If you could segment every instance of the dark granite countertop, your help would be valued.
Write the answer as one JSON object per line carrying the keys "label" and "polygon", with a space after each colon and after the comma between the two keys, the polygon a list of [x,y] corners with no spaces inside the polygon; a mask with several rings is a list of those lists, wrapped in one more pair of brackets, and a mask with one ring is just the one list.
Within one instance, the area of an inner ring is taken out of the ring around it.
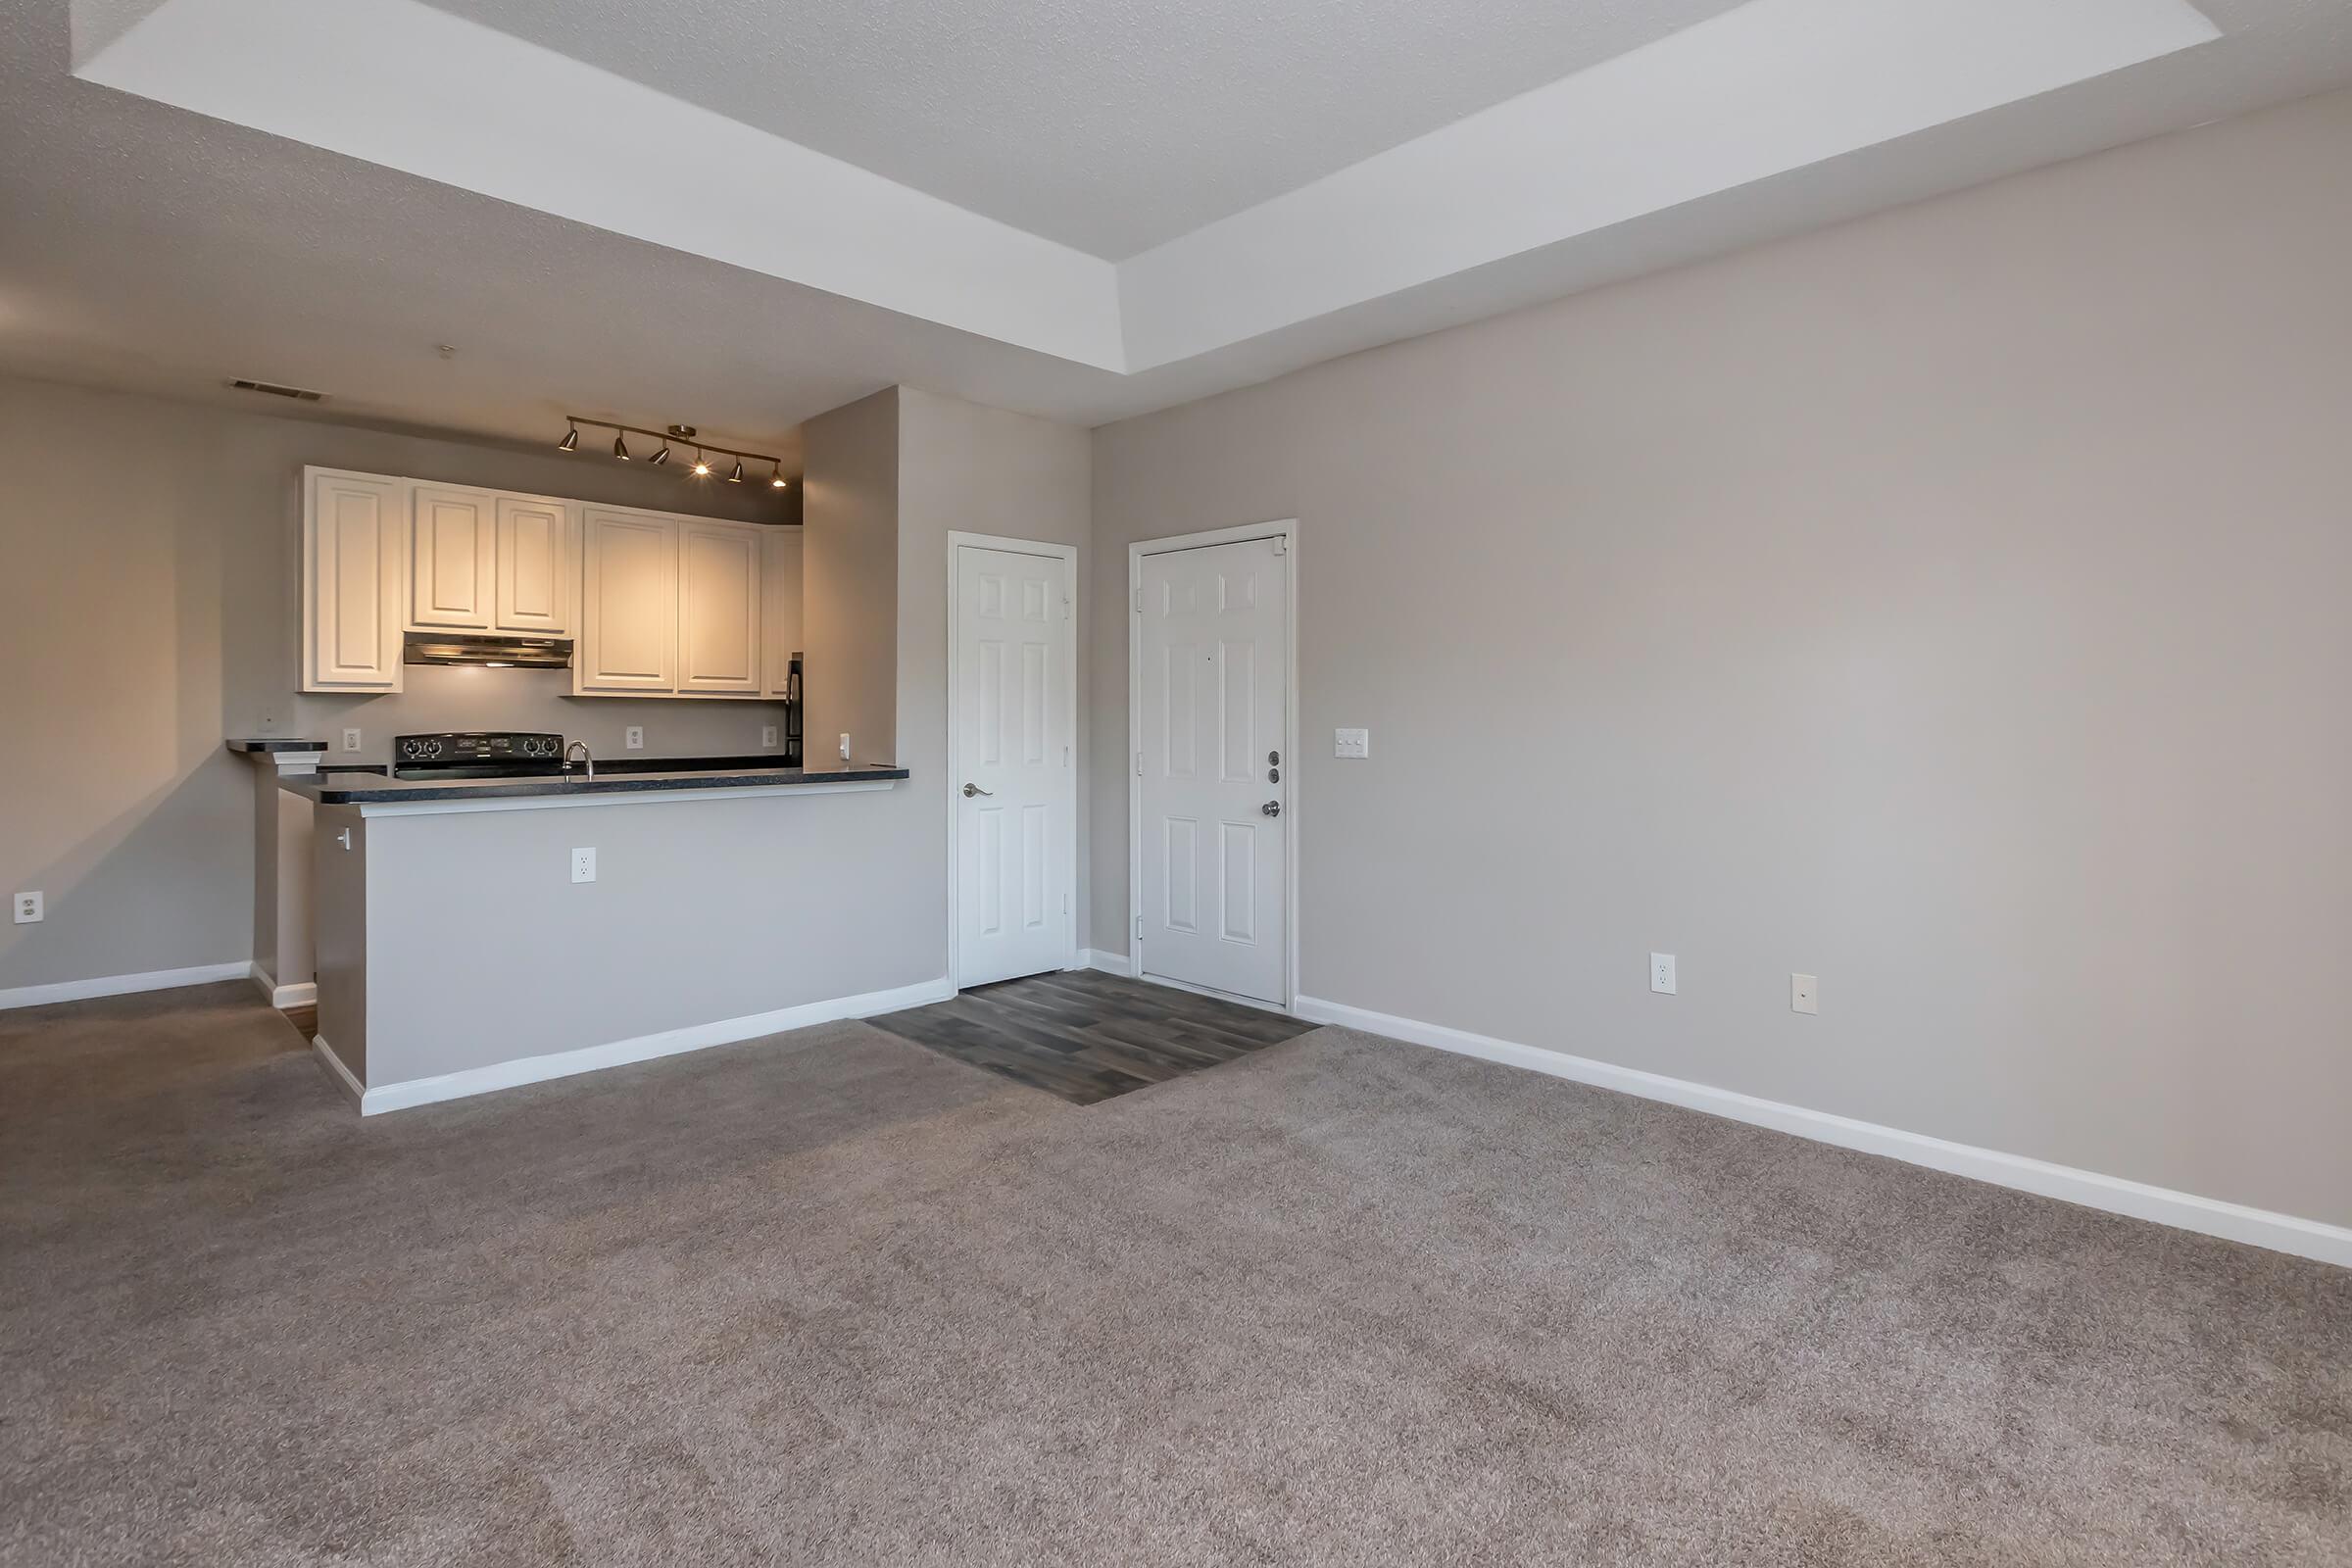
{"label": "dark granite countertop", "polygon": [[793,767],[756,767],[683,768],[671,771],[605,771],[601,763],[598,775],[501,777],[463,779],[402,779],[369,772],[339,770],[281,779],[279,787],[330,806],[537,797],[643,794],[716,789],[780,789],[828,784],[896,781],[909,777],[907,768],[870,764],[819,769]]}
{"label": "dark granite countertop", "polygon": [[231,738],[224,743],[231,752],[244,754],[325,752],[327,742],[286,738]]}

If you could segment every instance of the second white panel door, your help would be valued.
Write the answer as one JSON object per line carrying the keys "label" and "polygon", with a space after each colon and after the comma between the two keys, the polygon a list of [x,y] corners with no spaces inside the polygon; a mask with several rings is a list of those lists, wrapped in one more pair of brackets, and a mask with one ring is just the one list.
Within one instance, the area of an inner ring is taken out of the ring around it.
{"label": "second white panel door", "polygon": [[1286,1003],[1288,822],[1282,815],[1288,691],[1288,560],[1272,538],[1145,555],[1141,563],[1140,842],[1143,973],[1280,1004]]}
{"label": "second white panel door", "polygon": [[1074,641],[1068,560],[965,545],[957,547],[955,676],[957,682],[953,786],[957,816],[957,985],[968,986],[1064,967],[1074,958],[1074,721],[1071,681]]}

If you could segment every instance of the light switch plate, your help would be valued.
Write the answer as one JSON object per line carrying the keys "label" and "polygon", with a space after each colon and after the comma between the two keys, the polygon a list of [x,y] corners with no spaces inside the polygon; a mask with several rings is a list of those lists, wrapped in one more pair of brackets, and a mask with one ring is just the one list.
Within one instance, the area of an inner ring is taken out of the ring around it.
{"label": "light switch plate", "polygon": [[1654,953],[1649,955],[1650,972],[1650,988],[1653,993],[1673,995],[1677,992],[1676,956]]}
{"label": "light switch plate", "polygon": [[1791,972],[1790,978],[1790,1004],[1792,1011],[1804,1014],[1818,1014],[1818,978],[1812,975]]}
{"label": "light switch plate", "polygon": [[357,753],[362,749],[363,730],[358,727],[347,727],[342,732],[343,750],[348,753]]}
{"label": "light switch plate", "polygon": [[1369,754],[1369,733],[1367,728],[1335,728],[1335,740],[1334,753],[1335,758],[1365,759]]}
{"label": "light switch plate", "polygon": [[40,922],[45,919],[44,906],[44,895],[40,890],[16,893],[13,901],[14,922],[20,924]]}
{"label": "light switch plate", "polygon": [[636,725],[626,726],[624,733],[624,745],[627,750],[643,750],[645,744],[643,727]]}
{"label": "light switch plate", "polygon": [[574,883],[593,883],[597,876],[597,851],[592,847],[578,847],[570,850],[570,880]]}

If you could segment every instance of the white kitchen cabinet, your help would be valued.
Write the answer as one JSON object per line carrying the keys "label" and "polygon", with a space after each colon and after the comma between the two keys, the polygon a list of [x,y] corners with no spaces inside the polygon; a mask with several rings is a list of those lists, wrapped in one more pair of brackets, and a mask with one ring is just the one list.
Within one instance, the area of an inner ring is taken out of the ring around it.
{"label": "white kitchen cabinet", "polygon": [[416,482],[411,492],[408,628],[432,631],[488,632],[493,622],[496,568],[494,517],[499,498],[491,491]]}
{"label": "white kitchen cabinet", "polygon": [[574,655],[574,690],[581,695],[669,692],[676,688],[678,522],[667,516],[591,505],[582,509],[581,540],[582,565],[579,635]]}
{"label": "white kitchen cabinet", "polygon": [[305,467],[303,632],[305,691],[392,692],[402,690],[402,626],[406,585],[406,544],[410,484],[404,479],[314,467]]}
{"label": "white kitchen cabinet", "polygon": [[572,505],[560,501],[502,494],[496,501],[493,631],[529,636],[562,637],[569,634],[572,599]]}
{"label": "white kitchen cabinet", "polygon": [[762,689],[761,611],[763,594],[761,530],[759,525],[683,519],[677,525],[677,690],[682,693],[759,696]]}
{"label": "white kitchen cabinet", "polygon": [[803,530],[796,526],[771,526],[762,529],[763,574],[762,636],[763,643],[762,689],[768,697],[781,699],[788,695],[790,661],[802,648],[803,609]]}

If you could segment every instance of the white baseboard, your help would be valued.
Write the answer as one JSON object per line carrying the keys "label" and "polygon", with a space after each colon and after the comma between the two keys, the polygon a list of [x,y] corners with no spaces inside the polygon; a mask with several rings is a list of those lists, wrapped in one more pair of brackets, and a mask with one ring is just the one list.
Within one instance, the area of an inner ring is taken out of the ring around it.
{"label": "white baseboard", "polygon": [[361,1082],[350,1070],[323,1036],[315,1036],[312,1041],[313,1049],[351,1101],[366,1114],[365,1090]]}
{"label": "white baseboard", "polygon": [[0,990],[0,1010],[199,985],[245,978],[251,966],[245,960],[227,963],[102,977]]}
{"label": "white baseboard", "polygon": [[316,981],[281,986],[257,960],[248,966],[249,975],[273,1007],[281,1009],[293,1006],[316,1004],[318,995]]}
{"label": "white baseboard", "polygon": [[[362,1115],[373,1115],[733,1043],[845,1018],[862,1017],[946,1001],[956,995],[952,981],[944,977],[901,988],[828,1000],[569,1051],[515,1059],[459,1072],[362,1089],[359,1097]],[[341,1064],[321,1041],[322,1054],[340,1070]],[[356,1089],[359,1082],[345,1071],[343,1075]]]}
{"label": "white baseboard", "polygon": [[1080,955],[1079,967],[1124,976],[1132,974],[1132,967],[1127,955],[1103,950],[1086,949]]}
{"label": "white baseboard", "polygon": [[1298,1016],[1529,1069],[2070,1202],[2352,1268],[2352,1229],[1905,1131],[1601,1061],[1302,996],[1295,1008]]}

